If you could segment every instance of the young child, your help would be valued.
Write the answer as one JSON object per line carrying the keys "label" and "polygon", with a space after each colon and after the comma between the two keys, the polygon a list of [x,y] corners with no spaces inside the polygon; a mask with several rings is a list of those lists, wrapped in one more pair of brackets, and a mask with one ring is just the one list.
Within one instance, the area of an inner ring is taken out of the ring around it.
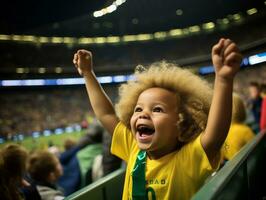
{"label": "young child", "polygon": [[53,154],[47,151],[37,151],[30,155],[30,157],[28,163],[28,171],[31,179],[32,179],[34,184],[35,184],[40,195],[42,200],[51,200],[49,199],[59,200],[64,199],[64,196],[62,192],[57,188],[56,183],[61,175],[62,175],[62,167],[60,163],[58,158]]}
{"label": "young child", "polygon": [[136,73],[136,80],[130,81],[121,87],[120,94],[120,99],[117,105],[117,115],[111,102],[98,82],[92,68],[92,56],[90,52],[85,50],[79,50],[74,56],[73,61],[80,74],[84,76],[89,99],[96,116],[107,130],[113,135],[111,152],[127,162],[127,167],[123,195],[123,200],[134,199],[190,199],[203,184],[205,179],[219,166],[221,148],[227,135],[231,120],[233,79],[239,68],[242,57],[235,43],[228,39],[221,39],[212,49],[212,58],[216,73],[213,96],[211,101],[212,92],[208,84],[188,71],[163,62],[151,66],[148,70],[141,73]]}

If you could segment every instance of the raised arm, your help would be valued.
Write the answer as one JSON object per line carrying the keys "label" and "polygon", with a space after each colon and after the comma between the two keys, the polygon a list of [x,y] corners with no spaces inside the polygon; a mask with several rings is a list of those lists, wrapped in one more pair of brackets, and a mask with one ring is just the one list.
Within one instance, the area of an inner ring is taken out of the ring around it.
{"label": "raised arm", "polygon": [[235,43],[228,39],[220,39],[220,41],[213,47],[212,52],[212,59],[215,70],[215,75],[214,92],[210,110],[208,118],[207,126],[205,131],[201,137],[201,142],[206,153],[210,161],[213,161],[220,149],[226,139],[231,122],[232,107],[232,103],[233,81],[236,74],[240,67],[240,64],[242,60],[242,56],[239,51]]}
{"label": "raised arm", "polygon": [[84,50],[78,50],[74,55],[73,62],[79,73],[81,75],[84,77],[85,81],[86,88],[89,99],[95,114],[98,119],[111,135],[112,135],[113,132],[115,127],[119,121],[117,116],[116,115],[114,108],[110,100],[97,80],[95,75],[93,71],[92,55],[91,52]]}

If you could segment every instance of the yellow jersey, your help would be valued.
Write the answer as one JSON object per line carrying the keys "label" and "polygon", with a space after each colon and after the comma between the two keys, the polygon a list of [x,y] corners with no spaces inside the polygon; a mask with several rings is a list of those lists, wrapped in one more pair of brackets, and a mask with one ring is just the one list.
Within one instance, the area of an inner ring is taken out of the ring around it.
{"label": "yellow jersey", "polygon": [[223,153],[224,157],[228,160],[232,159],[240,150],[243,146],[253,139],[255,136],[254,132],[246,125],[244,124],[232,123],[228,133],[227,139],[226,137],[225,145],[223,149]]}
{"label": "yellow jersey", "polygon": [[[179,150],[170,153],[156,160],[151,160],[147,157],[145,174],[146,182],[146,190],[149,200],[186,200],[191,198],[204,183],[205,179],[215,170],[219,167],[220,158],[215,162],[213,167],[212,167],[202,146],[200,140],[200,136],[184,146]],[[111,152],[122,159],[127,162],[127,166],[123,194],[123,200],[132,200],[132,172],[139,149],[136,141],[132,133],[121,121],[115,128],[112,140]]]}

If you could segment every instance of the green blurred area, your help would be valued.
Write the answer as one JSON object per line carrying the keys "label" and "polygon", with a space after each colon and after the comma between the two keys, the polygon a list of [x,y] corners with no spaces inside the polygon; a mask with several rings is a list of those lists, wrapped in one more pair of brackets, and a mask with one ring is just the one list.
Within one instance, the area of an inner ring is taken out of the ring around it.
{"label": "green blurred area", "polygon": [[64,150],[64,149],[63,145],[65,140],[68,138],[70,138],[77,141],[85,134],[86,130],[82,130],[82,131],[67,133],[63,133],[58,135],[54,134],[53,134],[49,136],[41,136],[37,138],[30,137],[26,137],[24,140],[16,142],[10,141],[8,141],[2,144],[0,144],[0,148],[1,148],[5,145],[11,143],[15,143],[20,144],[30,151],[40,149],[47,149],[49,146],[49,144],[52,144],[56,146],[62,151]]}

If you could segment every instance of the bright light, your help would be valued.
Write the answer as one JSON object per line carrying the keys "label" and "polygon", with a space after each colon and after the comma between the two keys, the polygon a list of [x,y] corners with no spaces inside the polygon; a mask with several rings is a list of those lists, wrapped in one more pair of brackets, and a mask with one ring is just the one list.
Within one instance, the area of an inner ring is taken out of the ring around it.
{"label": "bright light", "polygon": [[141,41],[150,40],[154,37],[153,36],[152,34],[141,34],[137,35],[137,40]]}
{"label": "bright light", "polygon": [[200,27],[196,25],[194,26],[189,27],[189,31],[192,33],[201,31],[200,30]]}
{"label": "bright light", "polygon": [[161,39],[165,38],[167,35],[167,33],[165,32],[155,32],[154,34],[154,38]]}
{"label": "bright light", "polygon": [[31,36],[30,35],[26,36],[22,36],[21,40],[24,41],[26,41],[31,42],[36,41],[36,37],[35,36]]}
{"label": "bright light", "polygon": [[0,35],[0,40],[10,40],[11,39],[10,35]]}
{"label": "bright light", "polygon": [[93,39],[91,38],[80,38],[78,41],[79,44],[92,44],[93,43]]}
{"label": "bright light", "polygon": [[248,58],[249,60],[250,65],[253,65],[258,64],[264,62],[266,62],[266,52],[263,53],[259,54],[258,54],[251,56]]}
{"label": "bright light", "polygon": [[180,9],[177,9],[176,11],[176,15],[181,16],[183,13],[184,12]]}
{"label": "bright light", "polygon": [[56,67],[55,70],[56,73],[61,73],[63,71],[61,67]]}
{"label": "bright light", "polygon": [[103,12],[101,11],[95,11],[93,14],[94,17],[101,17],[103,14]]}
{"label": "bright light", "polygon": [[256,8],[252,8],[252,9],[247,10],[247,14],[249,15],[253,15],[253,14],[257,13],[257,9]]}
{"label": "bright light", "polygon": [[110,5],[106,7],[99,10],[93,12],[93,16],[96,17],[100,17],[107,14],[114,12],[119,6],[126,2],[126,0],[117,0],[115,1]]}
{"label": "bright light", "polygon": [[109,43],[116,43],[120,42],[120,37],[116,36],[111,36],[107,37],[107,38],[106,42]]}
{"label": "bright light", "polygon": [[182,29],[173,29],[169,31],[169,35],[174,36],[178,36],[182,35],[183,31],[182,33]]}
{"label": "bright light", "polygon": [[104,37],[96,37],[95,39],[94,37],[95,43],[100,44],[106,43],[105,42],[106,38]]}
{"label": "bright light", "polygon": [[241,19],[241,15],[239,14],[234,14],[233,17],[233,19],[237,21]]}
{"label": "bright light", "polygon": [[136,35],[127,35],[123,36],[123,41],[126,42],[136,41]]}
{"label": "bright light", "polygon": [[42,43],[48,43],[49,42],[49,38],[47,37],[39,37],[39,42]]}
{"label": "bright light", "polygon": [[215,26],[216,25],[212,22],[207,22],[209,23],[205,23],[201,26],[203,26],[203,29],[209,30],[214,28]]}
{"label": "bright light", "polygon": [[16,41],[20,41],[22,37],[23,36],[17,35],[12,35],[12,40]]}
{"label": "bright light", "polygon": [[16,73],[24,73],[24,68],[16,68]]}
{"label": "bright light", "polygon": [[46,71],[46,69],[44,68],[39,68],[38,71],[40,73],[45,73]]}
{"label": "bright light", "polygon": [[63,40],[64,43],[73,44],[75,40],[74,38],[70,37],[64,37]]}
{"label": "bright light", "polygon": [[63,38],[59,37],[52,37],[51,40],[52,43],[62,43],[63,42]]}
{"label": "bright light", "polygon": [[222,21],[223,24],[229,24],[229,19],[225,18],[223,18]]}
{"label": "bright light", "polygon": [[117,6],[115,5],[111,5],[107,7],[107,12],[110,13],[111,13],[117,9]]}

